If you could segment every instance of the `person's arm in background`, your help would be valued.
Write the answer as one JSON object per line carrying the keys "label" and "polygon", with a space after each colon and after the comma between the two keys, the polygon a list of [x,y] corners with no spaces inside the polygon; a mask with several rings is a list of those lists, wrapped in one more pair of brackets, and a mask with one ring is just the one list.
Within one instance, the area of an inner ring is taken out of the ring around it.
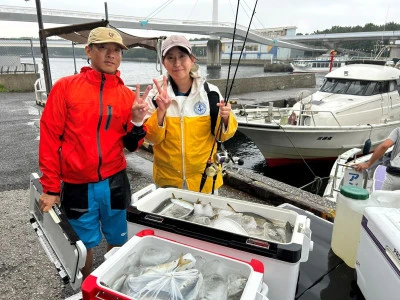
{"label": "person's arm in background", "polygon": [[393,146],[394,142],[391,139],[387,139],[379,145],[374,151],[369,161],[353,165],[353,166],[356,171],[360,172],[369,168],[379,159],[380,159],[391,146]]}

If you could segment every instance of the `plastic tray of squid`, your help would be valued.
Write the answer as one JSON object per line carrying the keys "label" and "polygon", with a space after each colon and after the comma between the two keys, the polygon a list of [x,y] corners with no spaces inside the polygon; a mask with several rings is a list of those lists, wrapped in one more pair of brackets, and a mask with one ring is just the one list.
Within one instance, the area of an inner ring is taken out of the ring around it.
{"label": "plastic tray of squid", "polygon": [[226,208],[216,207],[210,202],[205,203],[198,199],[195,203],[176,197],[172,192],[172,197],[161,202],[152,212],[159,215],[172,218],[179,219],[198,224],[238,234],[279,243],[290,243],[293,235],[293,226],[287,221],[262,217],[264,216],[251,212],[238,211],[230,204],[226,202]]}

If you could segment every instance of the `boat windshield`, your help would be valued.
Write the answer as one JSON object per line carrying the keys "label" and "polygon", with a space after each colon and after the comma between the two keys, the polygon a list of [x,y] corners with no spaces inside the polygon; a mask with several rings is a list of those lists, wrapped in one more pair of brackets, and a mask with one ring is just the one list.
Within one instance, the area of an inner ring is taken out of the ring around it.
{"label": "boat windshield", "polygon": [[379,81],[381,82],[373,81],[368,81],[348,79],[327,78],[324,83],[320,90],[322,92],[334,93],[338,94],[361,95],[367,96],[372,95],[386,93],[392,91],[396,89],[397,85],[396,81]]}

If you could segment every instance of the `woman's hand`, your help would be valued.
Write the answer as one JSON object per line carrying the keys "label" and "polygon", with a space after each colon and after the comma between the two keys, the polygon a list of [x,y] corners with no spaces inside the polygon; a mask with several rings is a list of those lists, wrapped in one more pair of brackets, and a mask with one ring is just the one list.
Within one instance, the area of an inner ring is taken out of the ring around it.
{"label": "woman's hand", "polygon": [[151,89],[151,85],[148,85],[142,97],[140,97],[140,84],[136,84],[136,95],[135,100],[132,107],[132,121],[136,123],[138,123],[142,122],[148,111],[148,105],[146,101],[145,100],[147,97]]}
{"label": "woman's hand", "polygon": [[158,123],[161,127],[162,126],[163,122],[166,112],[170,105],[171,104],[171,100],[169,96],[167,91],[168,85],[166,76],[163,76],[163,83],[161,87],[159,83],[156,79],[152,79],[157,88],[158,92],[158,94],[155,100],[158,106],[157,109]]}
{"label": "woman's hand", "polygon": [[217,106],[219,106],[219,114],[223,120],[225,126],[228,126],[228,123],[231,110],[231,104],[228,102],[225,106],[225,104],[224,100],[220,100],[220,103],[217,103]]}

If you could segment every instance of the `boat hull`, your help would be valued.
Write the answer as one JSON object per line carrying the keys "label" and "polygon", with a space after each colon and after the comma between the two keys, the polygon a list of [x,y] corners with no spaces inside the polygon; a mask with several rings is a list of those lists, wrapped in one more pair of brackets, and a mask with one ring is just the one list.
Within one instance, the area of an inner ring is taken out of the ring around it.
{"label": "boat hull", "polygon": [[392,130],[400,125],[400,121],[397,121],[384,124],[372,125],[372,131],[370,126],[366,125],[360,126],[341,126],[313,127],[286,125],[282,126],[276,125],[271,126],[258,124],[249,124],[239,122],[239,126],[238,130],[251,139],[259,149],[266,159],[267,163],[271,167],[290,164],[305,160],[318,160],[335,159],[342,153],[352,148],[363,148],[366,140],[370,138],[371,142],[371,146],[370,151],[373,151],[380,143],[386,139]]}

